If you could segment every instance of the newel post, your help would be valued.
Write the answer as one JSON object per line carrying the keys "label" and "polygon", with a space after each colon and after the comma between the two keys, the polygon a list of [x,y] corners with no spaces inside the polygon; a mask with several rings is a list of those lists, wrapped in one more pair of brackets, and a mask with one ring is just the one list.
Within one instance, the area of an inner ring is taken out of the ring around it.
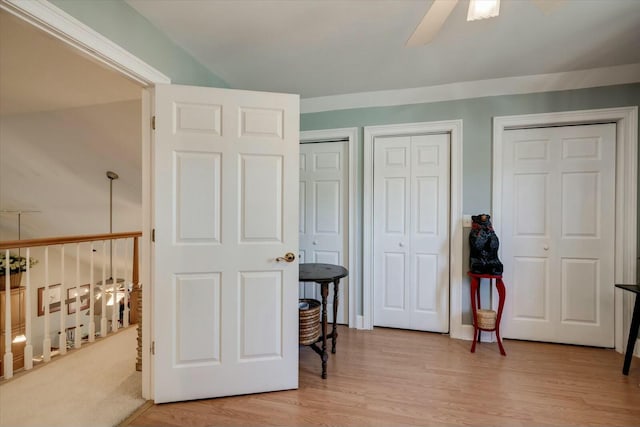
{"label": "newel post", "polygon": [[133,248],[133,259],[132,278],[133,286],[131,294],[130,303],[131,308],[130,315],[130,321],[132,324],[137,323],[137,347],[136,370],[141,372],[142,368],[142,296],[141,294],[142,290],[141,285],[139,282],[139,260],[138,237],[134,237]]}
{"label": "newel post", "polygon": [[138,237],[134,237],[133,244],[132,271],[132,282],[133,284],[130,299],[130,324],[135,324],[140,322],[141,318],[141,312],[139,311],[138,302],[141,298],[141,287],[139,281],[139,260]]}

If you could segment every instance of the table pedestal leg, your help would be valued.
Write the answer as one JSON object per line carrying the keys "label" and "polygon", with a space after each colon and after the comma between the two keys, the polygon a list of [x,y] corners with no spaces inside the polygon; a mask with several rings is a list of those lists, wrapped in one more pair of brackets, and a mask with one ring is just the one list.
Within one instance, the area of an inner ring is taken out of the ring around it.
{"label": "table pedestal leg", "polygon": [[479,292],[478,279],[474,277],[471,277],[470,282],[470,296],[472,307],[473,323],[474,329],[473,342],[471,348],[471,352],[474,353],[476,346],[476,341],[480,341],[480,334],[481,332],[478,328],[477,316],[477,312],[476,297]]}
{"label": "table pedestal leg", "polygon": [[334,282],[334,286],[333,309],[333,316],[332,339],[332,353],[336,354],[336,342],[338,334],[337,329],[337,317],[339,298],[338,300],[338,295],[339,279]]}
{"label": "table pedestal leg", "polygon": [[502,279],[498,278],[496,281],[496,286],[499,296],[499,304],[496,321],[495,332],[501,355],[506,356],[506,353],[503,346],[500,334],[500,326],[505,300],[506,294],[506,290]]}
{"label": "table pedestal leg", "polygon": [[623,369],[623,374],[628,375],[632,359],[634,347],[638,336],[638,332],[640,325],[640,294],[636,295],[634,308],[631,325],[630,327],[628,340]]}
{"label": "table pedestal leg", "polygon": [[324,282],[326,283],[321,283],[322,312],[322,353],[321,357],[322,361],[322,378],[325,379],[327,378],[326,367],[328,358],[327,349],[327,311],[326,307],[328,294],[328,283]]}

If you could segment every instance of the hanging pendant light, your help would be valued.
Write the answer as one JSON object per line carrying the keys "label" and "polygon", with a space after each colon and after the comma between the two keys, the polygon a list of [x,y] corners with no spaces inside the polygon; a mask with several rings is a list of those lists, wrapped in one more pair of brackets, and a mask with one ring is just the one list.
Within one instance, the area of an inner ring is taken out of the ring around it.
{"label": "hanging pendant light", "polygon": [[[124,289],[119,290],[120,283],[124,285],[125,280],[122,278],[113,278],[113,241],[109,239],[109,251],[110,255],[109,264],[109,278],[105,280],[105,285],[111,285],[105,289],[107,301],[105,305],[110,307],[114,302],[114,294],[116,303],[118,303],[124,296]],[[119,179],[119,175],[113,171],[107,171],[106,176],[109,180],[109,233],[113,234],[113,181]],[[96,283],[96,292],[95,300],[100,300],[102,297],[101,288],[102,282],[100,281]],[[94,314],[101,314],[101,304],[94,307]]]}

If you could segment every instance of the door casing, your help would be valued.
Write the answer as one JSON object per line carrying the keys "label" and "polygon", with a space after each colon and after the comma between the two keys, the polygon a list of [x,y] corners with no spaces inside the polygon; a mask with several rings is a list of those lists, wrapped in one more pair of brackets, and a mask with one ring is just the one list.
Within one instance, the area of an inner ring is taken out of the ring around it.
{"label": "door casing", "polygon": [[[638,106],[537,114],[494,117],[493,123],[493,163],[492,212],[496,234],[501,235],[501,218],[505,213],[501,211],[502,202],[503,144],[503,134],[505,130],[513,129],[567,125],[603,123],[616,123],[616,163],[615,262],[615,283],[636,283],[637,271],[636,259],[637,249],[637,225],[638,133]],[[627,329],[630,323],[631,302],[628,295],[623,295],[623,291],[615,289],[615,347],[617,352],[622,352]]]}

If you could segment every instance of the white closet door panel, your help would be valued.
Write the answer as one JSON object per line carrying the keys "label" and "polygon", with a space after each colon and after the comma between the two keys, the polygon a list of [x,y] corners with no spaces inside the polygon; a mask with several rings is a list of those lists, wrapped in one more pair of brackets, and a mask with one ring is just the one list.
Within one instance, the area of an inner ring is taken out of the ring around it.
{"label": "white closet door panel", "polygon": [[374,325],[381,326],[408,328],[410,323],[410,313],[408,309],[410,298],[409,280],[410,242],[408,225],[410,220],[410,183],[411,175],[410,166],[411,142],[410,137],[391,137],[387,138],[375,138],[374,143],[374,246],[373,256],[374,276]]}
{"label": "white closet door panel", "polygon": [[407,195],[409,186],[408,177],[387,177],[383,179],[384,193],[383,197],[384,203],[384,232],[386,236],[404,236],[407,232],[406,222],[407,220]]}
{"label": "white closet door panel", "polygon": [[382,269],[382,276],[380,282],[381,290],[379,311],[385,323],[379,326],[384,326],[406,328],[410,320],[410,312],[407,306],[410,296],[406,292],[408,289],[408,279],[407,274],[408,258],[406,254],[401,252],[387,252],[383,254]]}
{"label": "white closet door panel", "polygon": [[341,180],[320,180],[315,182],[314,195],[315,195],[314,206],[314,234],[335,237],[340,234],[342,228],[340,223],[341,217]]}
{"label": "white closet door panel", "polygon": [[549,264],[547,259],[543,258],[529,257],[514,257],[514,280],[511,286],[511,298],[514,302],[514,320],[534,320],[544,322],[550,322],[550,317]]}
{"label": "white closet door panel", "polygon": [[410,285],[411,295],[411,329],[426,330],[437,332],[447,332],[449,327],[449,200],[450,161],[449,157],[450,137],[447,133],[437,135],[424,135],[411,137],[411,244],[412,279]]}
{"label": "white closet door panel", "polygon": [[[415,273],[415,282],[419,284],[437,283],[440,279],[439,274],[438,256],[430,254],[417,254],[414,259]],[[438,296],[438,291],[437,287],[431,286],[416,286],[415,305],[415,311],[430,314],[437,312],[438,308],[437,304]]]}
{"label": "white closet door panel", "polygon": [[561,283],[561,297],[562,303],[561,322],[569,322],[595,324],[599,321],[598,305],[599,299],[600,278],[599,271],[599,260],[593,259],[576,259],[562,258]]}

